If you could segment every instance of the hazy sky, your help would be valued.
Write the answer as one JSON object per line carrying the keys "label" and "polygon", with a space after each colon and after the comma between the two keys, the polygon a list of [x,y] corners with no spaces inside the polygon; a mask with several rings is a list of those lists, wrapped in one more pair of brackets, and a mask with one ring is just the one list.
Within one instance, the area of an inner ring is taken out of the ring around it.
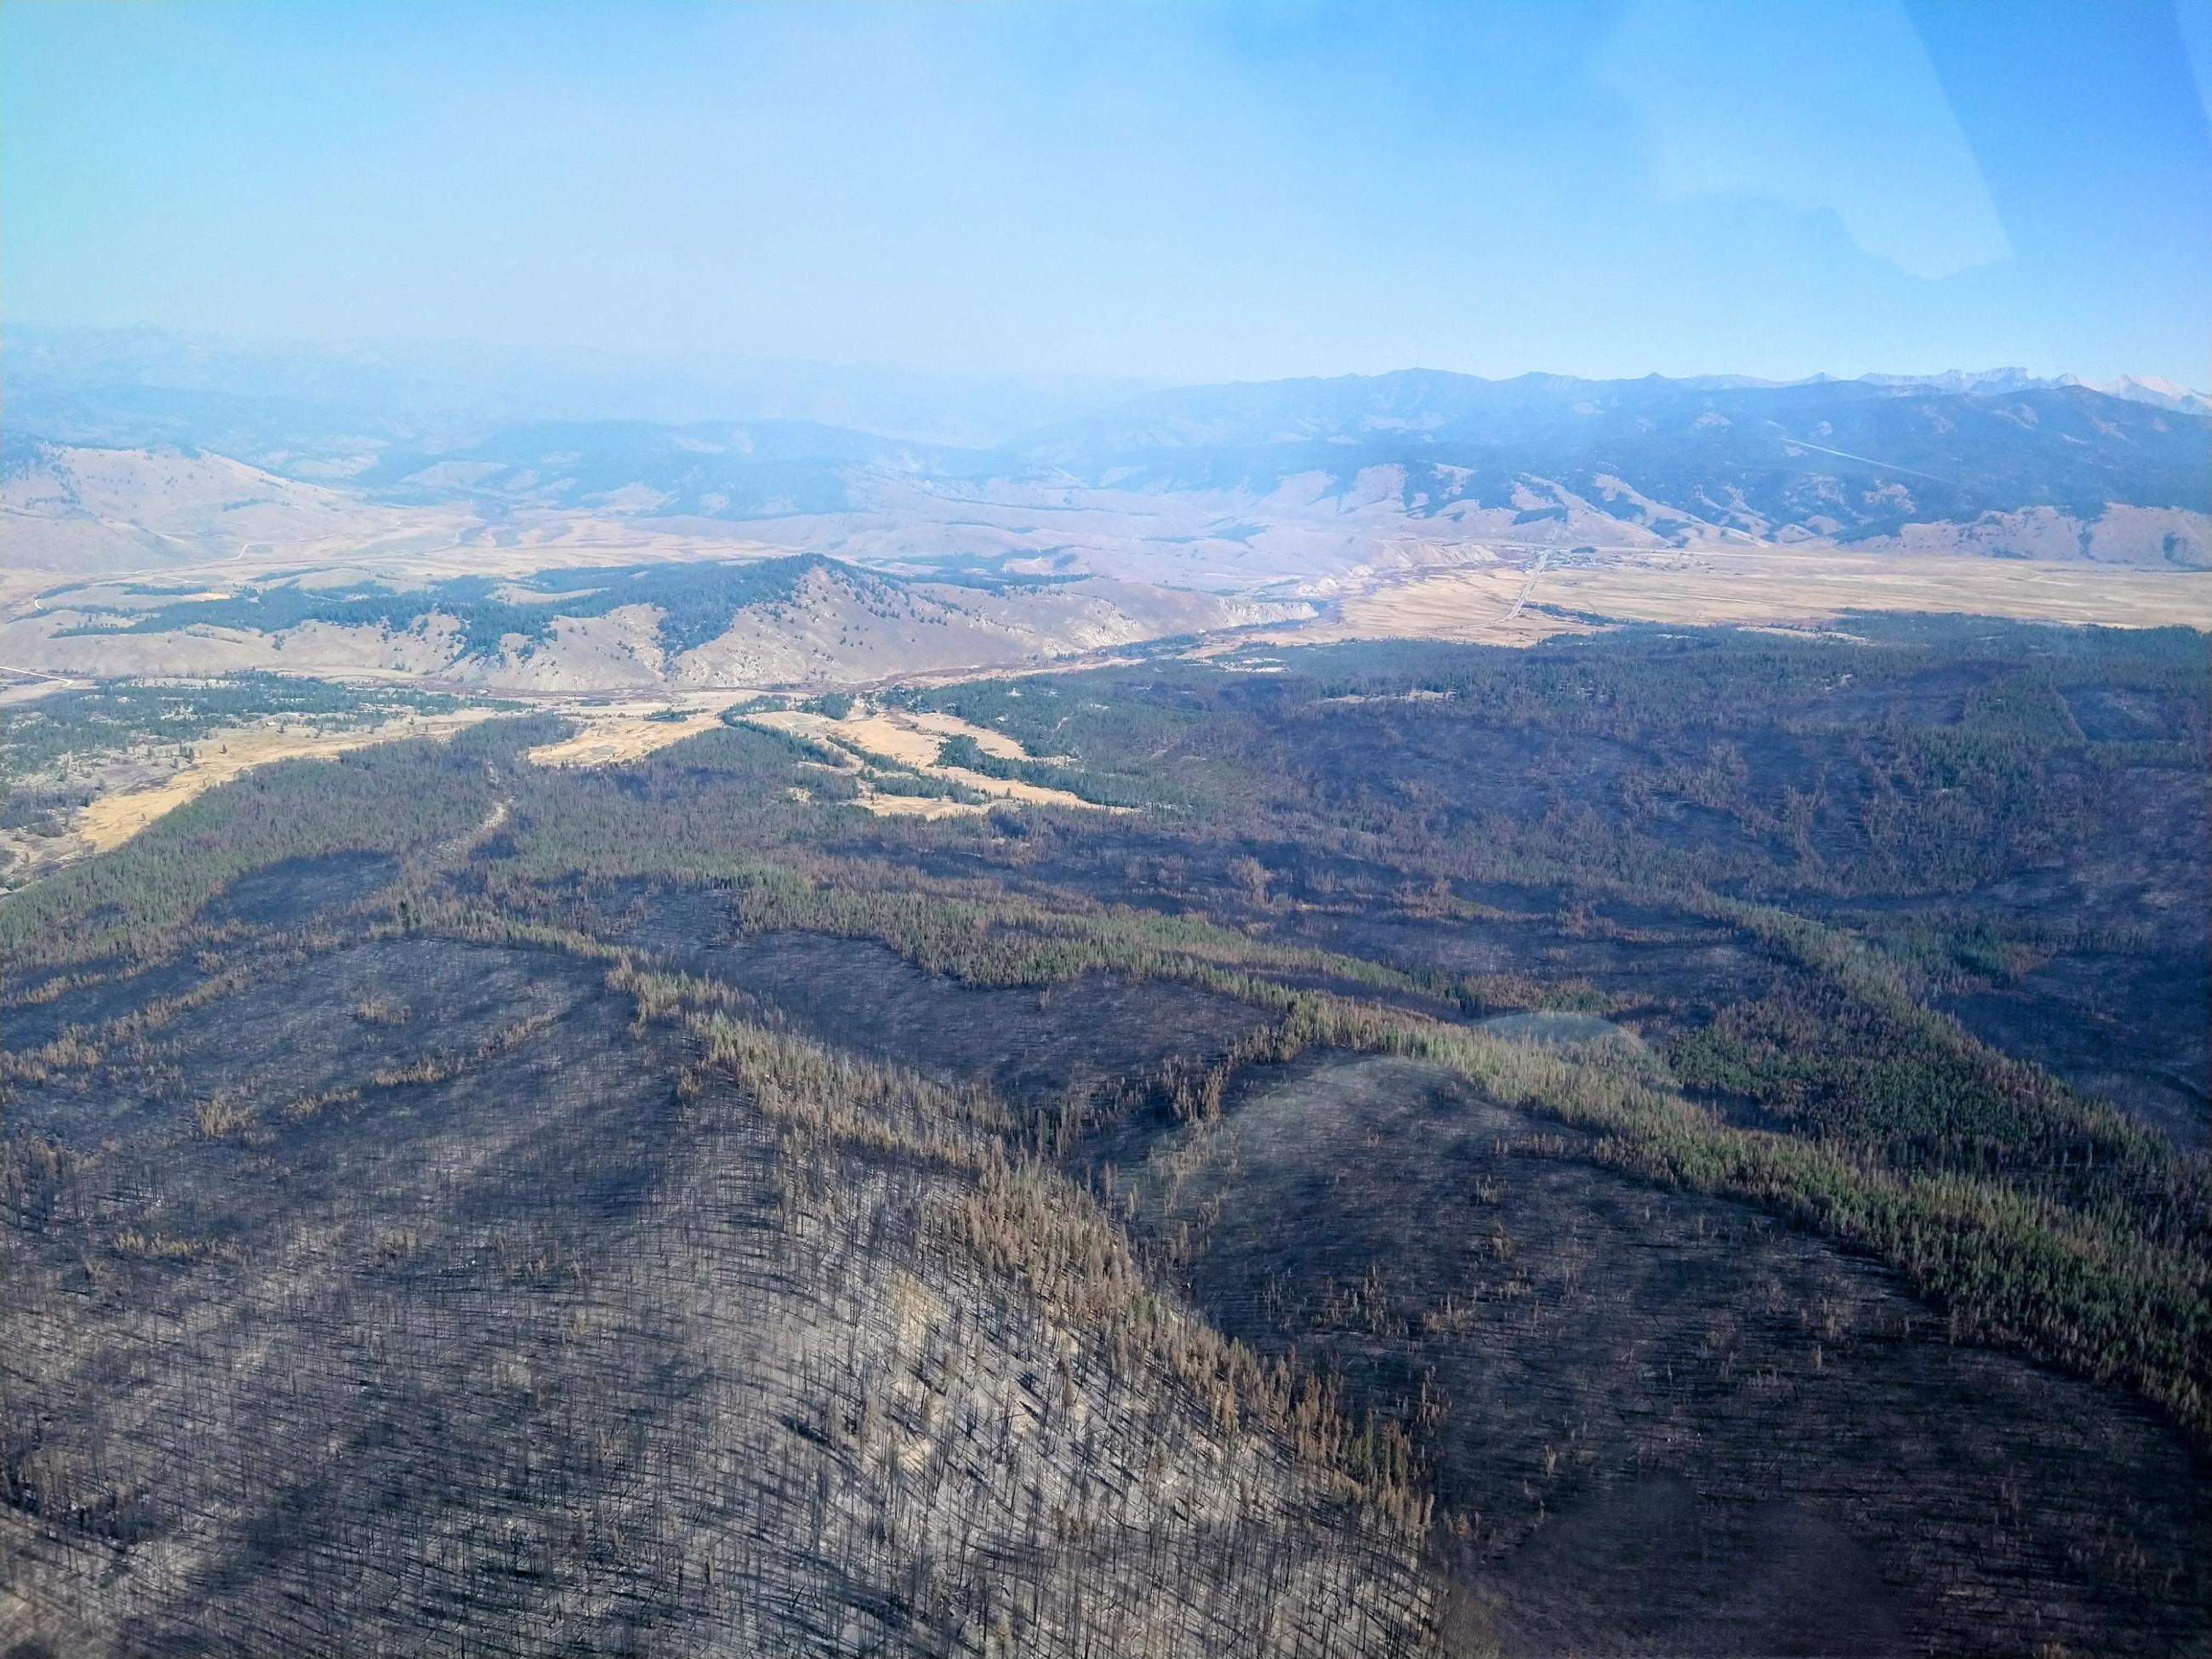
{"label": "hazy sky", "polygon": [[0,315],[27,322],[153,325],[251,338],[465,340],[656,354],[689,349],[982,371],[1054,369],[1187,380],[1437,366],[1486,374],[1833,373],[1994,366],[2212,380],[2212,3],[1602,0],[1589,4],[702,5],[88,4],[0,3]]}

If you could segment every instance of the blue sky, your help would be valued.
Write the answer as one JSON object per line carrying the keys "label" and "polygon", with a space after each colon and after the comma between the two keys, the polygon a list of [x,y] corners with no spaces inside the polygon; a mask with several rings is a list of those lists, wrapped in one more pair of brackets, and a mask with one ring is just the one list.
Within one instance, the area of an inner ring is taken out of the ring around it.
{"label": "blue sky", "polygon": [[2212,380],[2212,4],[1937,0],[1552,0],[1531,5],[102,5],[10,0],[0,7],[0,314],[23,322],[161,326],[251,339],[475,341],[656,355],[691,350],[978,371],[1060,370],[1185,381],[1435,366],[1484,374],[1835,373],[1994,366]]}

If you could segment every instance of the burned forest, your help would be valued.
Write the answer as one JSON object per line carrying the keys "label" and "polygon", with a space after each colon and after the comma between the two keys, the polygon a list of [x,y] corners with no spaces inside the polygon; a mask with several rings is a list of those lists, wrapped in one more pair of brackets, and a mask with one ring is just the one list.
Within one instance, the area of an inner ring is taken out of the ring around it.
{"label": "burned forest", "polygon": [[[460,728],[257,768],[1,899],[0,1655],[1284,1655],[2206,1653],[2212,1611],[2212,1209],[2207,1208],[2210,688],[2201,634],[1859,616],[1829,631],[1632,627],[1517,648],[1407,642],[1131,652],[1103,667],[739,703],[674,740],[602,765],[540,764],[563,721],[514,707]],[[905,763],[848,733],[951,733]]]}

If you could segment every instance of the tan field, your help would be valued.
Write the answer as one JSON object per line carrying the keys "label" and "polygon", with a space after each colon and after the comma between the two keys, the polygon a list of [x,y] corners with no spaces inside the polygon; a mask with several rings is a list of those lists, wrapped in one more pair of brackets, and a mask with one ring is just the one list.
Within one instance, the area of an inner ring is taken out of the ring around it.
{"label": "tan field", "polygon": [[[257,768],[285,760],[328,758],[368,745],[416,736],[443,738],[501,711],[472,708],[447,714],[408,717],[355,730],[319,734],[270,725],[214,733],[198,743],[196,759],[151,783],[131,787],[132,769],[123,769],[112,781],[125,784],[100,794],[76,814],[66,836],[41,841],[11,836],[7,848],[33,874],[84,854],[111,851],[198,795]],[[793,709],[750,717],[763,726],[837,739],[880,758],[965,786],[993,799],[1060,806],[1092,806],[1066,792],[935,764],[939,746],[947,737],[968,736],[993,756],[1019,757],[1021,747],[1003,734],[933,713],[870,709],[863,704],[844,722]],[[549,703],[549,709],[575,723],[572,735],[526,751],[531,762],[543,766],[595,768],[624,763],[719,726],[722,710],[752,692],[730,691],[686,699],[679,704],[645,701],[612,704]],[[860,804],[878,814],[933,818],[982,812],[984,804],[877,793],[865,785]],[[683,716],[675,720],[651,717],[673,706]]]}
{"label": "tan field", "polygon": [[67,690],[88,689],[96,683],[90,680],[56,675],[27,672],[26,677],[0,683],[0,707],[29,702]]}
{"label": "tan field", "polygon": [[893,795],[868,789],[855,803],[877,816],[915,817],[932,821],[952,817],[981,815],[990,809],[984,804],[953,800],[950,799]]}
{"label": "tan field", "polygon": [[1433,637],[1512,645],[1589,629],[1589,625],[1524,607],[1516,614],[1516,600],[1625,622],[1769,625],[1831,620],[1851,611],[1943,612],[2125,627],[2180,624],[2212,630],[2212,573],[2153,571],[1984,558],[1924,558],[1749,550],[1721,553],[1674,554],[1607,564],[1548,568],[1536,574],[1504,566],[1463,569],[1397,582],[1345,598],[1336,623],[1304,637]]}
{"label": "tan field", "polygon": [[447,714],[408,717],[374,726],[320,735],[262,727],[211,736],[199,742],[198,758],[150,787],[104,794],[85,806],[70,828],[97,853],[110,850],[204,792],[258,767],[290,759],[328,758],[355,749],[414,736],[445,737],[492,715],[492,710],[465,709]]}
{"label": "tan field", "polygon": [[[733,691],[677,704],[651,703],[621,705],[610,708],[562,707],[556,711],[577,724],[578,729],[568,738],[527,750],[526,758],[541,766],[597,768],[625,763],[718,726],[721,710],[750,693]],[[680,714],[680,720],[665,717],[671,711]]]}
{"label": "tan field", "polygon": [[1006,759],[1023,759],[1026,754],[1018,743],[998,732],[969,724],[952,716],[934,712],[886,709],[863,711],[864,706],[836,727],[840,737],[909,766],[925,769],[933,767],[941,744],[949,738],[968,736],[988,755]]}
{"label": "tan field", "polygon": [[[76,813],[67,836],[42,842],[15,837],[9,846],[33,869],[52,866],[87,850],[99,854],[120,845],[198,795],[257,768],[285,760],[328,758],[368,745],[416,736],[444,738],[501,711],[471,708],[446,714],[410,716],[359,729],[319,734],[270,725],[213,733],[198,742],[196,759],[149,785],[132,786],[134,770],[143,777],[143,766],[122,757],[110,779],[125,786],[107,788]],[[734,692],[693,701],[678,721],[646,718],[664,703],[556,708],[579,727],[570,738],[528,751],[533,763],[555,766],[605,766],[631,760],[717,725],[720,710],[741,694]]]}
{"label": "tan field", "polygon": [[[745,718],[762,727],[854,747],[884,761],[957,784],[993,799],[1103,811],[1123,811],[1128,809],[1099,806],[1065,791],[937,763],[937,756],[945,739],[964,735],[988,754],[1004,758],[1021,758],[1025,751],[1005,735],[941,714],[876,708],[861,702],[842,720],[798,709],[768,711]],[[982,805],[874,793],[864,787],[860,804],[882,815],[936,817],[987,810]]]}

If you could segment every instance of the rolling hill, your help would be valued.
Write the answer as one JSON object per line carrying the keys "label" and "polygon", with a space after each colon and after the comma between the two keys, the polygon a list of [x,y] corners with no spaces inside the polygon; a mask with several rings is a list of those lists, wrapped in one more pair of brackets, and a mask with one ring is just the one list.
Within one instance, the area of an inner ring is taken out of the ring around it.
{"label": "rolling hill", "polygon": [[1095,580],[975,583],[916,582],[811,555],[744,562],[716,561],[550,569],[504,581],[481,576],[404,586],[364,577],[332,582],[311,574],[183,592],[148,583],[101,583],[49,591],[34,613],[0,625],[0,656],[18,667],[90,675],[215,673],[265,668],[289,672],[403,675],[454,684],[534,693],[862,684],[891,676],[988,666],[1030,665],[1152,639],[1311,617],[1311,605],[1221,597]]}
{"label": "rolling hill", "polygon": [[137,571],[228,557],[255,548],[297,558],[380,544],[389,550],[451,541],[465,520],[452,504],[401,506],[276,473],[213,452],[176,447],[105,448],[53,444],[10,436],[0,469],[0,522],[5,525],[5,567],[71,574]]}

